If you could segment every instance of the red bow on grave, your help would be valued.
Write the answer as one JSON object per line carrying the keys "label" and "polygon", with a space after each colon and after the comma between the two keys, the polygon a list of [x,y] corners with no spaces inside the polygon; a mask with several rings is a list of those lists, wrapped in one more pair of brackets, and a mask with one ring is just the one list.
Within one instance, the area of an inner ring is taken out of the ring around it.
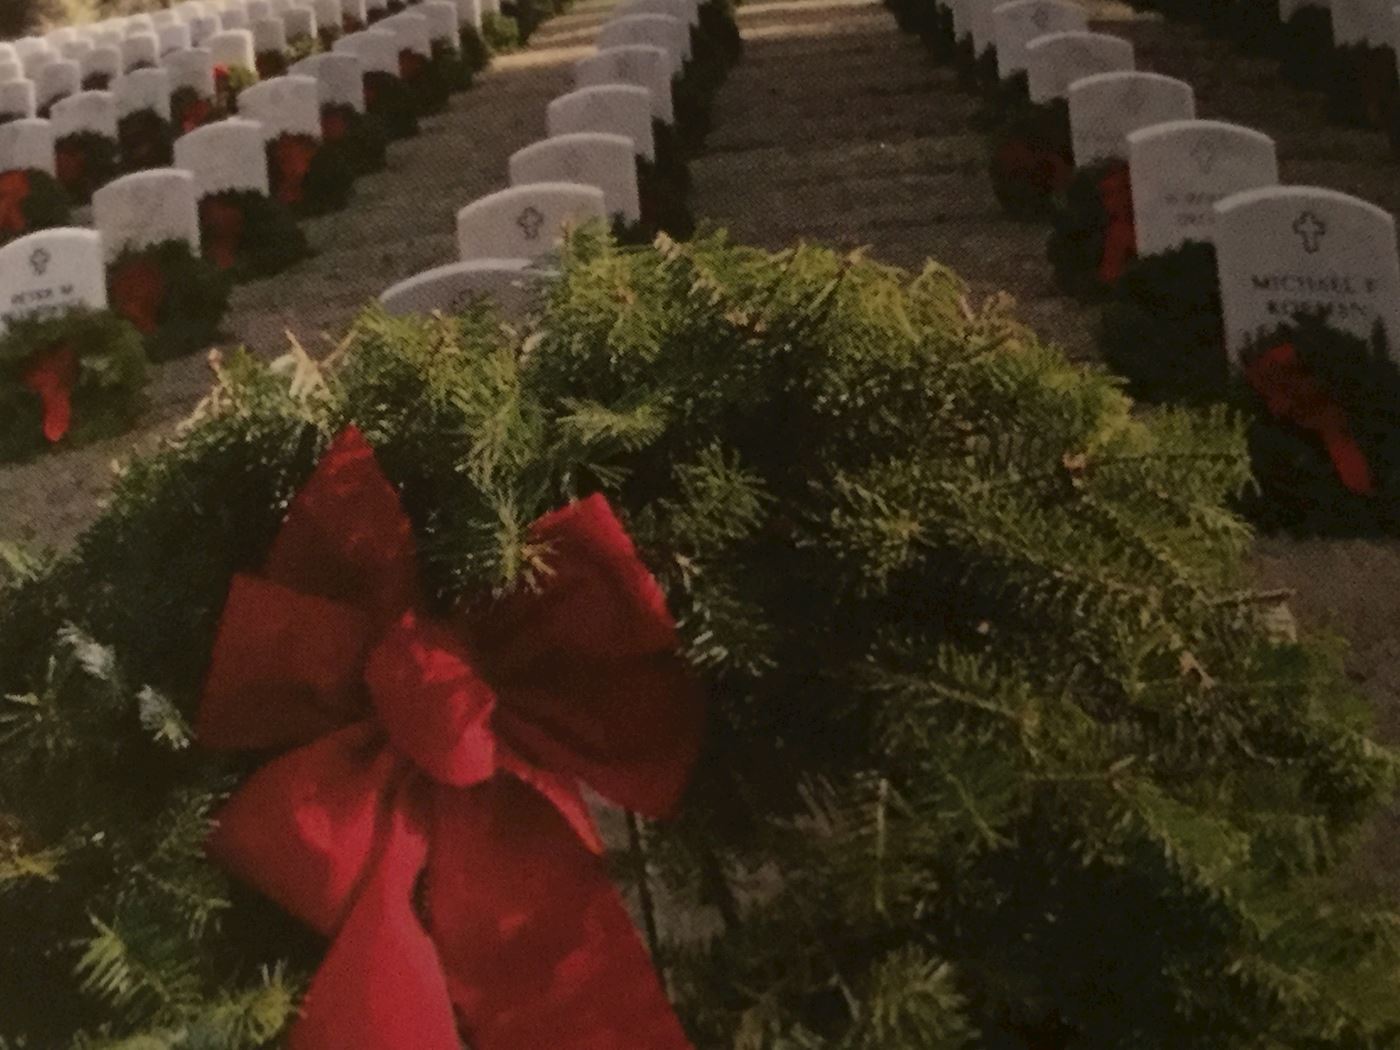
{"label": "red bow on grave", "polygon": [[351,123],[350,115],[345,111],[344,107],[334,106],[327,106],[322,109],[321,119],[322,135],[325,142],[330,143],[339,142],[349,134]]}
{"label": "red bow on grave", "polygon": [[425,74],[428,64],[428,58],[410,49],[402,49],[399,53],[400,78],[409,83],[416,81]]}
{"label": "red bow on grave", "polygon": [[30,178],[25,170],[12,170],[0,174],[0,236],[12,237],[24,234],[28,228],[28,221],[23,206],[30,193]]}
{"label": "red bow on grave", "polygon": [[1136,253],[1136,233],[1129,165],[1116,161],[1098,182],[1098,191],[1100,200],[1107,217],[1098,275],[1104,285],[1115,285]]}
{"label": "red bow on grave", "polygon": [[70,430],[72,415],[72,395],[79,376],[79,363],[77,354],[73,347],[64,343],[36,353],[29,362],[21,378],[21,383],[41,400],[42,430],[47,441],[54,443],[61,441]]}
{"label": "red bow on grave", "polygon": [[662,594],[604,499],[597,495],[544,516],[529,531],[550,567],[538,591],[521,589],[438,619],[424,609],[410,524],[365,439],[352,427],[337,438],[294,501],[261,575],[235,577],[219,630],[197,726],[201,743],[219,749],[291,749],[253,774],[221,812],[208,850],[219,863],[332,940],[287,1043],[291,1050],[457,1050],[463,1037],[478,1050],[690,1050],[608,873],[578,782],[649,816],[664,816],[676,806],[698,752],[703,716],[700,693],[677,653],[677,636]]}
{"label": "red bow on grave", "polygon": [[133,255],[118,263],[112,270],[108,278],[109,296],[113,312],[126,319],[144,336],[158,330],[160,313],[165,301],[166,285],[164,274],[156,261],[146,255]]}
{"label": "red bow on grave", "polygon": [[1350,432],[1344,408],[1335,401],[1319,381],[1307,371],[1293,344],[1286,343],[1271,348],[1244,366],[1244,374],[1251,387],[1258,393],[1273,416],[1317,434],[1324,444],[1339,479],[1347,490],[1360,495],[1371,495],[1374,486],[1366,456]]}
{"label": "red bow on grave", "polygon": [[74,143],[60,141],[55,148],[55,167],[56,177],[65,190],[75,197],[85,198],[84,187],[87,175],[87,161],[86,154],[82,147]]}
{"label": "red bow on grave", "polygon": [[238,202],[215,196],[202,198],[199,205],[203,251],[204,256],[220,270],[230,269],[236,263],[241,247],[246,221],[243,209]]}
{"label": "red bow on grave", "polygon": [[304,184],[318,149],[318,143],[311,136],[283,134],[271,143],[269,171],[273,197],[283,204],[292,207],[302,203],[304,196]]}
{"label": "red bow on grave", "polygon": [[1021,139],[1015,139],[1002,144],[995,154],[994,167],[1004,178],[1018,182],[1046,195],[1053,195],[1063,190],[1068,183],[1071,172],[1071,165],[1061,153],[1051,148],[1035,145]]}
{"label": "red bow on grave", "polygon": [[211,101],[195,95],[188,103],[182,107],[177,117],[177,122],[183,133],[188,133],[204,125],[213,116],[213,105]]}

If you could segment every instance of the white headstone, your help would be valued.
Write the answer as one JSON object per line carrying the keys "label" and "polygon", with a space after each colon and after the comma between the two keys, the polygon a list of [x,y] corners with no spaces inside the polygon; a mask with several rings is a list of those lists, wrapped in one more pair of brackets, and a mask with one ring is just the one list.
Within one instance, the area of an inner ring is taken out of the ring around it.
{"label": "white headstone", "polygon": [[1222,198],[1247,190],[1278,184],[1278,164],[1275,143],[1270,137],[1253,129],[1217,121],[1189,120],[1164,123],[1134,131],[1128,135],[1129,161],[1138,255],[1147,256],[1173,250],[1189,240],[1212,242],[1215,221],[1214,204]]}
{"label": "white headstone", "polygon": [[17,61],[5,60],[0,60],[0,83],[16,81],[28,81],[23,72],[23,68]]}
{"label": "white headstone", "polygon": [[342,18],[342,26],[346,18],[357,25],[364,26],[368,24],[368,11],[367,0],[342,0],[343,13]]}
{"label": "white headstone", "polygon": [[626,84],[646,88],[649,92],[653,119],[669,125],[674,124],[673,94],[669,54],[664,48],[647,45],[630,45],[603,50],[580,60],[575,64],[575,81],[580,88],[611,84]]}
{"label": "white headstone", "polygon": [[138,68],[155,65],[159,62],[160,49],[157,37],[150,32],[126,37],[122,45],[122,55],[124,70],[128,71]]}
{"label": "white headstone", "polygon": [[679,18],[694,26],[699,25],[699,5],[688,0],[621,0],[612,10],[613,17],[624,17],[640,14],[661,14]]}
{"label": "white headstone", "polygon": [[458,12],[459,25],[469,25],[478,30],[482,29],[484,12],[481,0],[456,0]]}
{"label": "white headstone", "polygon": [[290,75],[268,79],[248,88],[239,96],[239,111],[242,116],[260,123],[264,140],[271,141],[284,134],[306,135],[319,140],[322,134],[320,114],[321,105],[317,80],[309,76]]}
{"label": "white headstone", "polygon": [[59,60],[55,52],[46,49],[33,51],[21,57],[21,63],[25,73],[28,78],[37,80],[44,68],[51,63]]}
{"label": "white headstone", "polygon": [[285,24],[281,18],[273,17],[253,21],[251,29],[255,54],[273,53],[282,54],[287,50],[287,33]]}
{"label": "white headstone", "polygon": [[156,246],[166,241],[177,240],[185,242],[196,256],[200,251],[200,233],[195,178],[190,172],[177,169],[162,169],[135,173],[110,182],[93,194],[93,224],[102,237],[104,253],[108,263],[126,250]]}
{"label": "white headstone", "polygon": [[210,51],[215,65],[222,65],[229,68],[241,67],[248,70],[255,70],[256,63],[253,36],[249,30],[226,30],[215,35],[206,42],[206,47]]}
{"label": "white headstone", "polygon": [[117,138],[117,116],[115,96],[111,91],[83,91],[56,102],[50,111],[55,138],[60,140],[71,134],[90,132],[112,139]]}
{"label": "white headstone", "polygon": [[79,39],[65,43],[59,47],[59,53],[64,59],[81,62],[84,57],[93,50],[95,45],[88,39]]}
{"label": "white headstone", "polygon": [[77,40],[77,28],[69,26],[55,28],[46,33],[44,39],[52,49],[60,49],[64,45]]}
{"label": "white headstone", "polygon": [[222,11],[220,15],[220,20],[222,31],[231,31],[246,30],[251,23],[245,10],[235,8]]}
{"label": "white headstone", "polygon": [[602,191],[596,187],[567,183],[539,183],[502,190],[474,201],[457,213],[458,252],[463,260],[502,258],[536,259],[557,249],[564,228],[594,219],[605,220],[607,215]]}
{"label": "white headstone", "polygon": [[625,136],[590,132],[580,132],[553,137],[530,145],[512,154],[508,161],[510,181],[514,187],[535,183],[574,183],[596,186],[603,191],[605,207],[610,216],[620,216],[627,224],[639,222],[641,215],[634,142]]}
{"label": "white headstone", "polygon": [[158,32],[159,48],[161,55],[189,48],[193,42],[189,25],[182,23],[161,26]]}
{"label": "white headstone", "polygon": [[267,0],[245,0],[244,9],[251,23],[270,18],[274,15],[271,5]]}
{"label": "white headstone", "polygon": [[315,65],[315,74],[318,84],[321,105],[349,105],[362,114],[366,109],[363,75],[363,66],[358,56],[352,54],[332,53],[318,56],[321,60]]}
{"label": "white headstone", "polygon": [[333,52],[352,54],[359,58],[365,73],[380,72],[398,76],[400,72],[397,37],[391,32],[375,28],[345,35],[335,42]]}
{"label": "white headstone", "polygon": [[515,319],[523,316],[538,295],[539,287],[555,275],[550,271],[531,267],[528,259],[491,259],[487,258],[455,263],[425,271],[396,284],[381,294],[379,300],[387,312],[397,316],[438,312],[452,314],[461,312],[479,298],[489,299],[503,317]]}
{"label": "white headstone", "polygon": [[20,57],[13,45],[7,42],[0,41],[0,61],[12,61],[17,63],[20,61]]}
{"label": "white headstone", "polygon": [[168,71],[163,68],[151,68],[133,71],[117,81],[113,88],[119,118],[144,110],[152,110],[167,122],[171,117],[171,83]]}
{"label": "white headstone", "polygon": [[1079,78],[1100,73],[1134,70],[1134,52],[1131,44],[1122,38],[1106,34],[1076,31],[1049,34],[1032,40],[1026,47],[1029,94],[1032,102],[1043,103],[1067,96],[1070,85]]}
{"label": "white headstone", "polygon": [[1128,155],[1127,134],[1138,129],[1169,121],[1194,119],[1195,101],[1193,88],[1183,81],[1153,73],[1126,72],[1098,74],[1079,79],[1071,85],[1068,98],[1074,162],[1080,168],[1099,161],[1113,159],[1127,160]]}
{"label": "white headstone", "polygon": [[51,122],[43,119],[25,118],[0,125],[0,171],[21,170],[39,170],[53,177],[56,173],[55,154],[55,137]]}
{"label": "white headstone", "polygon": [[330,29],[339,31],[343,26],[344,11],[341,0],[312,0],[312,8],[318,26],[323,29]]}
{"label": "white headstone", "polygon": [[1394,47],[1393,27],[1394,23],[1393,0],[1330,0],[1333,31],[1333,42],[1338,45],[1369,45]]}
{"label": "white headstone", "polygon": [[459,30],[458,11],[452,0],[425,0],[415,10],[426,19],[429,36],[433,42],[443,44],[454,49],[459,48]]}
{"label": "white headstone", "polygon": [[1232,360],[1263,330],[1290,323],[1298,313],[1326,309],[1330,326],[1369,339],[1378,321],[1385,331],[1392,359],[1400,362],[1400,262],[1393,216],[1379,207],[1334,190],[1285,185],[1245,191],[1217,202],[1215,236],[1227,345]]}
{"label": "white headstone", "polygon": [[432,51],[428,20],[423,16],[413,12],[401,12],[384,19],[375,27],[389,30],[396,36],[399,51],[407,50],[426,57],[431,57]]}
{"label": "white headstone", "polygon": [[680,45],[680,35],[685,34],[688,48],[689,27],[678,19],[665,16],[644,15],[612,20],[601,27],[596,38],[596,46],[600,51],[610,48],[638,44],[656,46],[665,49],[670,57],[671,65],[670,73],[673,78],[679,75],[683,68],[687,50]]}
{"label": "white headstone", "polygon": [[128,17],[123,30],[127,36],[142,34],[154,34],[154,24],[151,18],[146,15],[137,14]]}
{"label": "white headstone", "polygon": [[122,74],[122,55],[119,49],[104,46],[95,48],[83,57],[80,63],[82,80],[86,81],[90,77],[99,76],[108,78],[110,83]]}
{"label": "white headstone", "polygon": [[1066,0],[1015,0],[995,4],[992,11],[992,30],[997,54],[998,74],[1001,79],[1007,79],[1026,70],[1026,47],[1032,39],[1052,33],[1083,31],[1088,30],[1087,15],[1084,7]]}
{"label": "white headstone", "polygon": [[172,93],[182,88],[192,88],[200,98],[213,99],[216,89],[213,57],[209,49],[196,48],[173,53],[165,58],[164,68],[169,73]]}
{"label": "white headstone", "polygon": [[100,234],[91,230],[65,228],[39,231],[17,239],[0,248],[0,335],[17,320],[52,316],[74,307],[102,309],[107,307],[106,282]]}
{"label": "white headstone", "polygon": [[549,102],[546,115],[547,132],[551,137],[578,132],[599,132],[625,136],[633,142],[635,152],[649,160],[655,160],[655,151],[650,92],[645,88],[628,85],[606,85],[579,89]]}
{"label": "white headstone", "polygon": [[995,29],[993,19],[993,9],[1000,0],[964,0],[968,29],[972,42],[974,54],[980,56],[989,49],[996,46]]}
{"label": "white headstone", "polygon": [[315,13],[308,8],[293,8],[282,14],[282,19],[289,41],[317,36],[317,21]]}
{"label": "white headstone", "polygon": [[79,64],[69,61],[51,62],[41,70],[35,85],[36,100],[39,107],[48,106],[56,100],[75,94],[81,89],[81,74]]}
{"label": "white headstone", "polygon": [[17,115],[22,118],[32,118],[36,110],[36,102],[34,86],[32,82],[23,79],[0,82],[0,114],[8,117]]}
{"label": "white headstone", "polygon": [[202,15],[191,19],[188,23],[191,47],[203,47],[211,37],[221,31],[223,27],[219,17],[212,15]]}
{"label": "white headstone", "polygon": [[231,118],[203,126],[177,139],[174,145],[175,166],[194,173],[197,194],[201,197],[227,191],[254,191],[267,196],[269,189],[267,163],[262,129],[259,122],[237,118]]}
{"label": "white headstone", "polygon": [[150,17],[153,25],[156,29],[159,36],[159,30],[174,24],[180,21],[172,10],[159,10],[151,13]]}

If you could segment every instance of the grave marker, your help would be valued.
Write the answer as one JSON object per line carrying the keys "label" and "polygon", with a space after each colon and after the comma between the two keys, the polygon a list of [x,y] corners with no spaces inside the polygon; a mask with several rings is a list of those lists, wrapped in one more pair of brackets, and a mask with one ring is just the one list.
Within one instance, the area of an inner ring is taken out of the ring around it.
{"label": "grave marker", "polygon": [[603,191],[605,207],[609,216],[619,216],[626,225],[639,222],[641,215],[634,142],[625,136],[592,132],[580,132],[553,137],[530,145],[512,154],[508,161],[510,181],[514,187],[532,183],[578,183],[597,187]]}
{"label": "grave marker", "polygon": [[203,126],[177,139],[174,145],[175,166],[193,173],[199,198],[227,191],[253,191],[266,196],[269,192],[267,162],[262,129],[258,122],[239,118],[231,118]]}
{"label": "grave marker", "polygon": [[1122,38],[1106,34],[1078,31],[1053,33],[1035,38],[1026,47],[1029,94],[1032,102],[1043,103],[1066,97],[1071,84],[1080,78],[1099,73],[1129,71],[1134,70],[1134,52],[1131,44]]}
{"label": "grave marker", "polygon": [[125,72],[158,64],[160,53],[158,38],[153,33],[143,33],[127,36],[122,42],[122,64]]}
{"label": "grave marker", "polygon": [[460,257],[464,260],[498,258],[536,259],[557,249],[563,229],[592,219],[607,220],[603,191],[594,186],[555,182],[516,186],[479,199],[459,211],[457,217],[457,234]]}
{"label": "grave marker", "polygon": [[215,65],[222,65],[229,69],[242,68],[251,71],[256,68],[256,56],[252,31],[244,29],[224,30],[208,39],[206,44]]}
{"label": "grave marker", "polygon": [[1114,159],[1126,160],[1128,155],[1127,134],[1141,128],[1176,120],[1192,120],[1196,113],[1193,87],[1183,81],[1153,73],[1125,72],[1097,74],[1079,79],[1071,85],[1068,97],[1074,161],[1077,167],[1085,167],[1098,161]]}
{"label": "grave marker", "polygon": [[121,51],[116,47],[100,46],[90,50],[80,61],[81,77],[82,83],[104,83],[109,85],[123,73],[122,65],[123,61]]}
{"label": "grave marker", "polygon": [[216,85],[212,52],[204,48],[194,48],[174,53],[166,57],[164,67],[169,74],[172,93],[183,88],[190,88],[201,98],[214,99],[216,91]]}
{"label": "grave marker", "polygon": [[[683,69],[689,46],[689,30],[687,25],[674,17],[653,15],[641,15],[607,21],[599,30],[596,39],[596,46],[600,50],[621,46],[639,44],[663,47],[670,57],[672,78],[679,76]],[[685,45],[680,44],[682,35],[685,39]]]}
{"label": "grave marker", "polygon": [[627,45],[605,49],[578,61],[575,66],[575,82],[580,88],[616,83],[629,84],[649,89],[653,118],[671,126],[675,122],[671,78],[671,57],[666,49],[650,45]]}
{"label": "grave marker", "polygon": [[36,111],[36,100],[33,82],[21,79],[0,82],[0,119],[33,118]]}
{"label": "grave marker", "polygon": [[152,110],[164,120],[171,120],[171,84],[169,72],[162,67],[134,71],[116,81],[113,92],[116,103],[118,118],[144,110]]}
{"label": "grave marker", "polygon": [[436,311],[451,315],[462,312],[473,302],[483,297],[489,299],[503,317],[512,319],[524,316],[538,294],[539,286],[554,276],[552,271],[531,267],[528,259],[496,259],[487,258],[455,263],[425,271],[396,284],[382,293],[378,300],[390,315],[428,314]]}
{"label": "grave marker", "polygon": [[319,100],[322,105],[349,105],[359,113],[365,113],[364,67],[358,55],[337,52],[318,56],[314,68],[314,73],[318,83]]}
{"label": "grave marker", "polygon": [[86,132],[91,132],[116,141],[117,135],[117,115],[115,95],[108,91],[83,91],[60,100],[53,105],[51,112],[51,120],[56,141],[66,136]]}
{"label": "grave marker", "polygon": [[317,18],[312,9],[297,7],[286,11],[281,17],[285,30],[286,36],[289,41],[317,37]]}
{"label": "grave marker", "polygon": [[66,228],[39,231],[17,239],[0,249],[0,335],[17,320],[54,316],[74,307],[105,309],[107,305],[106,282],[100,235],[96,231]]}
{"label": "grave marker", "polygon": [[180,23],[163,26],[159,29],[157,37],[159,46],[159,51],[162,56],[178,50],[186,49],[192,45],[192,35],[189,25]]}
{"label": "grave marker", "polygon": [[603,85],[580,89],[552,100],[548,105],[546,114],[547,134],[552,137],[577,132],[598,132],[625,136],[633,142],[634,152],[650,161],[656,159],[650,92],[645,88],[628,85]]}
{"label": "grave marker", "polygon": [[397,38],[392,32],[376,28],[345,35],[334,44],[333,52],[350,54],[359,57],[364,73],[385,73],[398,77],[400,73]]}
{"label": "grave marker", "polygon": [[50,121],[31,117],[13,121],[0,125],[0,172],[18,170],[39,170],[53,177],[56,173],[55,144],[55,135]]}
{"label": "grave marker", "polygon": [[284,134],[307,135],[319,141],[322,136],[319,89],[317,81],[313,76],[287,75],[266,80],[247,88],[239,97],[239,115],[260,124],[264,141],[271,141]]}
{"label": "grave marker", "polygon": [[36,105],[40,108],[47,107],[59,100],[73,95],[80,91],[82,78],[78,63],[70,61],[58,61],[47,64],[40,72],[35,84]]}
{"label": "grave marker", "polygon": [[1015,0],[1009,3],[997,3],[992,10],[992,31],[997,54],[998,74],[1001,79],[1007,79],[1026,70],[1026,48],[1030,41],[1044,35],[1060,32],[1088,31],[1087,15],[1083,7],[1067,0]]}
{"label": "grave marker", "polygon": [[200,234],[195,177],[191,172],[177,169],[161,169],[132,174],[116,179],[96,191],[93,197],[93,222],[102,239],[105,262],[110,263],[128,249],[139,250],[173,240],[184,241],[196,256],[200,251]]}

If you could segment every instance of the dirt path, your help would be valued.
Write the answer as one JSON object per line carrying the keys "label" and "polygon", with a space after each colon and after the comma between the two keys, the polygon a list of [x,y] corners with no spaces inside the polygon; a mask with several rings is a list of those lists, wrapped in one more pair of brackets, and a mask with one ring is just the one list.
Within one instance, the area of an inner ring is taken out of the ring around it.
{"label": "dirt path", "polygon": [[[1096,312],[1056,293],[1044,254],[1045,226],[1012,223],[997,208],[985,169],[986,139],[968,123],[978,102],[957,88],[950,71],[932,66],[915,40],[897,32],[892,19],[874,0],[760,0],[740,8],[747,53],[721,94],[707,154],[695,164],[695,211],[742,240],[776,248],[803,237],[849,248],[868,245],[881,260],[917,268],[928,257],[946,263],[967,278],[978,297],[1006,289],[1016,298],[1021,317],[1077,359],[1093,362]],[[1179,75],[1196,85],[1201,116],[1242,121],[1278,136],[1285,180],[1322,183],[1400,209],[1400,166],[1388,158],[1380,134],[1332,129],[1323,122],[1318,100],[1287,89],[1269,64],[1232,55],[1223,45],[1100,1],[1101,28],[1131,37],[1138,46],[1138,68]],[[1400,541],[1305,541],[1269,537],[1258,542],[1255,557],[1265,585],[1293,588],[1295,613],[1309,625],[1329,627],[1349,639],[1351,671],[1382,710],[1388,736],[1400,735]]]}
{"label": "dirt path", "polygon": [[[541,27],[525,52],[499,57],[473,89],[455,97],[448,113],[424,120],[418,137],[390,146],[388,169],[359,181],[351,205],[342,212],[304,223],[316,255],[279,277],[242,286],[235,291],[226,325],[230,337],[223,346],[246,345],[261,356],[274,357],[286,351],[289,330],[314,354],[323,354],[364,303],[401,278],[455,260],[455,212],[469,201],[507,185],[507,159],[513,151],[545,135],[545,107],[552,98],[572,88],[572,62],[588,50],[607,3],[594,0]],[[65,547],[95,514],[113,476],[113,462],[152,444],[190,411],[209,387],[210,374],[203,354],[152,368],[147,411],[138,429],[116,439],[41,458],[28,464],[0,466],[0,539],[41,547]]]}

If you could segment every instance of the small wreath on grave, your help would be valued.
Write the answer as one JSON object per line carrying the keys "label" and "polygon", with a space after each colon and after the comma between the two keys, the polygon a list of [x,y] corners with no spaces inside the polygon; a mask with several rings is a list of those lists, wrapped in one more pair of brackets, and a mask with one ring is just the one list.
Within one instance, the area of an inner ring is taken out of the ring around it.
{"label": "small wreath on grave", "polygon": [[96,131],[81,131],[60,137],[55,143],[55,162],[56,178],[74,203],[84,205],[90,203],[93,192],[116,176],[119,171],[117,141]]}
{"label": "small wreath on grave", "polygon": [[171,122],[152,109],[144,109],[122,116],[118,123],[118,146],[122,171],[130,172],[167,167],[173,165],[173,151],[174,133]]}
{"label": "small wreath on grave", "polygon": [[[0,746],[0,837],[11,872],[0,910],[0,1038],[30,1046],[191,1044],[187,1032],[227,1050],[280,1045],[294,1024],[307,1050],[370,1045],[352,1025],[368,1016],[377,1046],[452,1046],[458,1036],[442,977],[475,1031],[517,1018],[525,1047],[654,1018],[660,1037],[591,1042],[619,1050],[746,1045],[940,1049],[1092,1045],[1166,1047],[1318,1043],[1346,1031],[1362,1046],[1391,1030],[1394,955],[1392,907],[1361,888],[1346,860],[1367,816],[1387,798],[1396,758],[1376,743],[1333,647],[1270,630],[1267,595],[1249,587],[1243,531],[1223,502],[1247,479],[1243,442],[1220,418],[1137,417],[1106,376],[1075,369],[998,312],[970,310],[962,284],[937,266],[919,276],[805,246],[773,255],[711,241],[622,252],[574,240],[539,318],[520,331],[477,309],[453,318],[362,317],[332,363],[221,361],[217,388],[178,436],[125,471],[103,515],[64,559],[25,568],[0,594],[0,695],[11,698]],[[653,777],[625,800],[656,813],[695,770],[674,824],[634,828],[627,862],[610,869],[578,844],[587,822],[569,786],[580,774],[615,797],[642,767]],[[616,911],[615,887],[658,881],[677,906],[705,902],[705,937],[647,958]],[[680,667],[705,683],[706,745],[695,762],[695,702]],[[669,971],[686,1037],[665,1018],[652,967]],[[491,863],[507,831],[533,849],[505,874]],[[559,981],[532,980],[575,945]],[[455,731],[411,732],[446,709]],[[575,879],[597,890],[583,923]],[[1287,936],[1259,936],[1265,913]]]}
{"label": "small wreath on grave", "polygon": [[515,19],[501,12],[485,12],[482,19],[482,34],[491,54],[503,54],[518,50],[522,44],[520,31]]}
{"label": "small wreath on grave", "polygon": [[355,175],[369,174],[384,169],[387,156],[387,138],[381,120],[371,113],[361,113],[349,104],[329,104],[322,108],[322,133],[324,146],[343,153],[346,163]]}
{"label": "small wreath on grave", "polygon": [[1076,170],[1062,201],[1056,210],[1047,247],[1047,255],[1054,271],[1057,285],[1068,294],[1086,300],[1100,297],[1112,289],[1136,255],[1136,239],[1129,167],[1125,161],[1116,159],[1099,162]]}
{"label": "small wreath on grave", "polygon": [[432,64],[438,78],[451,95],[471,89],[474,79],[474,67],[464,52],[441,40],[435,40],[432,44]]}
{"label": "small wreath on grave", "polygon": [[289,55],[284,50],[268,50],[255,53],[255,66],[256,74],[259,80],[268,80],[286,75],[290,67]]}
{"label": "small wreath on grave", "polygon": [[105,91],[110,90],[114,78],[111,74],[103,73],[92,73],[81,80],[81,90],[86,91]]}
{"label": "small wreath on grave", "polygon": [[39,169],[15,169],[0,174],[0,244],[42,229],[66,226],[70,223],[71,207],[67,193],[54,177]]}
{"label": "small wreath on grave", "polygon": [[1127,379],[1129,391],[1138,399],[1156,403],[1177,402],[1208,404],[1222,400],[1228,385],[1228,363],[1223,350],[1224,334],[1215,250],[1208,242],[1190,241],[1177,248],[1137,259],[1126,267],[1102,313],[1100,343],[1105,360],[1113,370]]}
{"label": "small wreath on grave", "polygon": [[448,72],[432,57],[423,55],[406,47],[399,52],[399,72],[401,82],[416,113],[420,116],[437,114],[445,111],[449,104],[451,91],[448,79]]}
{"label": "small wreath on grave", "polygon": [[364,74],[366,111],[376,117],[390,140],[397,140],[417,135],[419,113],[413,93],[398,75],[382,71],[371,71]]}
{"label": "small wreath on grave", "polygon": [[225,114],[236,114],[238,97],[244,89],[257,83],[259,78],[257,72],[244,66],[235,66],[215,65],[214,70],[218,111]]}
{"label": "small wreath on grave", "polygon": [[1354,44],[1333,47],[1331,74],[1327,77],[1328,115],[1330,119],[1355,127],[1389,129],[1397,118],[1397,105],[1400,101],[1400,79],[1397,75],[1396,53],[1393,48]]}
{"label": "small wreath on grave", "polygon": [[15,320],[0,338],[0,460],[26,459],[61,444],[72,445],[120,433],[131,427],[141,408],[147,366],[140,335],[125,321],[107,311],[73,308],[58,316]]}
{"label": "small wreath on grave", "polygon": [[171,96],[171,123],[181,136],[221,118],[216,100],[202,96],[194,87],[182,86],[174,91]]}
{"label": "small wreath on grave", "polygon": [[203,255],[236,282],[275,275],[310,255],[310,247],[292,212],[283,204],[259,192],[248,190],[230,190],[204,196],[199,205]]}
{"label": "small wreath on grave", "polygon": [[288,40],[286,49],[288,68],[296,63],[322,51],[323,47],[321,39],[318,35],[302,34]]}
{"label": "small wreath on grave", "polygon": [[1020,220],[1050,219],[1058,200],[1068,189],[1073,172],[1073,164],[1067,105],[1062,98],[1048,103],[1027,103],[1011,112],[1003,126],[993,132],[989,168],[993,192],[1007,214]]}
{"label": "small wreath on grave", "polygon": [[1400,534],[1400,375],[1380,327],[1370,341],[1331,328],[1322,314],[1303,316],[1260,337],[1241,356],[1240,377],[1235,381],[1236,399],[1248,414],[1248,439],[1258,491],[1246,501],[1246,512],[1263,526],[1310,534]]}
{"label": "small wreath on grave", "polygon": [[336,42],[345,34],[341,27],[327,24],[318,27],[317,36],[321,52],[331,52]]}
{"label": "small wreath on grave", "polygon": [[282,134],[267,144],[268,168],[271,197],[298,214],[313,216],[343,209],[348,202],[353,189],[355,172],[346,149],[330,146],[309,135],[295,134]]}
{"label": "small wreath on grave", "polygon": [[473,75],[487,69],[490,64],[492,50],[482,33],[474,26],[468,23],[461,26],[459,33],[459,46],[465,62]]}
{"label": "small wreath on grave", "polygon": [[157,245],[125,250],[107,268],[109,309],[132,325],[142,335],[147,358],[154,362],[168,361],[208,348],[218,337],[233,285],[227,273],[206,259],[193,253],[183,240],[169,240]]}
{"label": "small wreath on grave", "polygon": [[501,0],[501,14],[512,20],[517,28],[519,46],[524,46],[538,28],[554,14],[553,0]]}
{"label": "small wreath on grave", "polygon": [[980,131],[991,131],[1004,125],[1015,114],[1021,113],[1030,107],[1028,77],[1026,71],[1019,71],[1006,79],[998,78],[980,90],[982,101],[971,120],[971,126]]}

